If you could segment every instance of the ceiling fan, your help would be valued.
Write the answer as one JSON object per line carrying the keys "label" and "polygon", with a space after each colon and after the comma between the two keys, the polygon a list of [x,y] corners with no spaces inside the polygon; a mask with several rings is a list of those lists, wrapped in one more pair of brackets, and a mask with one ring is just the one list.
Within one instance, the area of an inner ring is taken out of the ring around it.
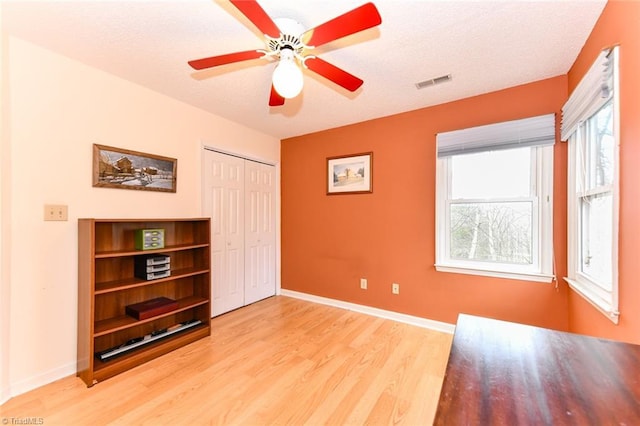
{"label": "ceiling fan", "polygon": [[277,58],[278,64],[274,70],[269,102],[269,106],[282,106],[287,98],[293,98],[299,94],[303,85],[302,66],[353,92],[363,84],[363,80],[313,55],[306,55],[306,51],[352,34],[362,31],[380,24],[382,19],[374,3],[367,3],[311,29],[305,30],[298,22],[286,18],[272,19],[255,0],[229,0],[232,4],[254,24],[265,36],[267,49],[256,49],[193,60],[187,63],[196,70],[200,70],[237,62],[261,58]]}

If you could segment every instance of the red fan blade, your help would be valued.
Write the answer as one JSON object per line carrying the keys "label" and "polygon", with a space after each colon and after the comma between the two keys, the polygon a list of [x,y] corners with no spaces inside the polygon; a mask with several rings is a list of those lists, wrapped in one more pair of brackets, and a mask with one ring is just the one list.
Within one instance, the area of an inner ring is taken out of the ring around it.
{"label": "red fan blade", "polygon": [[269,16],[255,0],[230,0],[231,3],[241,12],[264,34],[272,38],[280,38],[280,30]]}
{"label": "red fan blade", "polygon": [[239,52],[189,61],[188,63],[193,69],[199,70],[241,61],[260,58],[264,56],[264,52],[256,50],[251,50],[249,51]]}
{"label": "red fan blade", "polygon": [[302,34],[301,39],[305,45],[312,47],[316,47],[338,39],[381,24],[381,17],[377,9],[373,3],[367,3],[363,5],[314,28],[309,30]]}
{"label": "red fan blade", "polygon": [[305,66],[309,69],[328,79],[350,91],[353,92],[359,88],[363,84],[363,80],[362,80],[343,70],[317,57],[308,57],[304,62]]}
{"label": "red fan blade", "polygon": [[284,105],[285,101],[285,98],[278,94],[273,85],[272,84],[269,102],[269,106],[279,106]]}

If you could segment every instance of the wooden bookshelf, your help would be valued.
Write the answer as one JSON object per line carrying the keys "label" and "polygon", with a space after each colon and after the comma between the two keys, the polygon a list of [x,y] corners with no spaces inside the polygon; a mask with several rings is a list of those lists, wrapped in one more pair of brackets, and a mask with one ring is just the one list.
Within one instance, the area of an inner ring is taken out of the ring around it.
{"label": "wooden bookshelf", "polygon": [[[211,308],[210,285],[210,219],[206,218],[183,219],[78,219],[79,238],[78,251],[79,264],[78,287],[78,331],[77,374],[89,387],[102,380],[106,379],[210,334],[210,316]],[[170,276],[146,281],[135,276],[134,269],[136,255],[161,254],[170,257]],[[165,297],[178,301],[178,308],[140,321],[125,314],[126,305],[142,302],[158,297]],[[131,340],[151,335],[192,320],[200,321],[198,325],[139,346],[103,361],[98,358],[96,354],[122,345]],[[164,229],[164,245],[162,249],[136,250],[134,246],[134,234],[137,229]]]}

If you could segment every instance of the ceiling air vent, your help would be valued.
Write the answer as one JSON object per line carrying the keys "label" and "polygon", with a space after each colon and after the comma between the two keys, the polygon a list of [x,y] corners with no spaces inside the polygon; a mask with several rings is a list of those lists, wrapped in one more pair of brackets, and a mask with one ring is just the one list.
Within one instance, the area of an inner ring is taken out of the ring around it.
{"label": "ceiling air vent", "polygon": [[442,83],[449,81],[452,79],[451,74],[450,74],[438,77],[432,79],[419,82],[415,84],[418,90],[427,87]]}

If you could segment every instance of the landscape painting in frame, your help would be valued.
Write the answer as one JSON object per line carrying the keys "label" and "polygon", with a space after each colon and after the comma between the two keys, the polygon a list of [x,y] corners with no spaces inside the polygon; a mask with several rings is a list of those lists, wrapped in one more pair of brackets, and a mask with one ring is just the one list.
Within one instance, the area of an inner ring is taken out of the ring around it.
{"label": "landscape painting in frame", "polygon": [[176,192],[177,170],[177,159],[96,144],[93,144],[93,187],[104,187],[139,190],[169,192]]}
{"label": "landscape painting in frame", "polygon": [[361,193],[372,193],[372,160],[373,152],[368,153],[356,154],[344,156],[332,157],[327,158],[327,194],[332,195],[336,194]]}

